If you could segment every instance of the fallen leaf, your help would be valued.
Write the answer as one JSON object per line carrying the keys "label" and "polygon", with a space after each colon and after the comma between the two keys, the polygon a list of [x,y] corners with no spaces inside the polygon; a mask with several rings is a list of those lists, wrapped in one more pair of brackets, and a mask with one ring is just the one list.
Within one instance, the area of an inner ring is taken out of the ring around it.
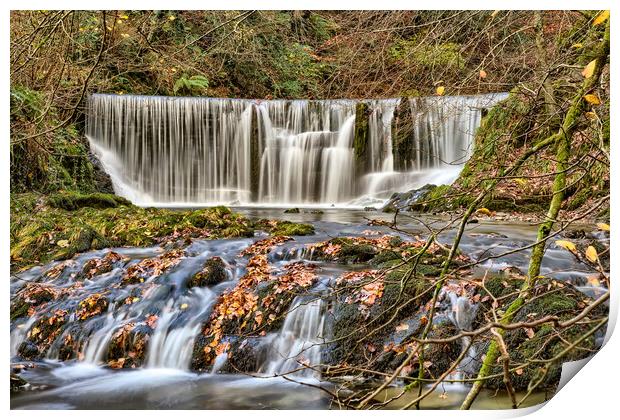
{"label": "fallen leaf", "polygon": [[596,64],[596,59],[588,63],[582,72],[583,77],[587,79],[588,78],[592,77]]}
{"label": "fallen leaf", "polygon": [[485,71],[481,69],[479,73],[479,75],[481,79],[485,79],[487,76],[487,75],[486,71]]}
{"label": "fallen leaf", "polygon": [[566,249],[572,252],[574,252],[576,251],[576,247],[575,246],[572,242],[564,240],[558,240],[554,243],[556,243],[556,245]]}
{"label": "fallen leaf", "polygon": [[596,275],[592,275],[587,278],[587,283],[594,287],[600,287],[599,275],[597,273]]}
{"label": "fallen leaf", "polygon": [[599,105],[601,104],[601,100],[599,99],[597,95],[593,94],[588,94],[584,96],[584,98],[585,100],[592,105]]}
{"label": "fallen leaf", "polygon": [[533,329],[531,328],[527,328],[525,330],[526,334],[530,340],[532,338],[535,336],[535,333]]}
{"label": "fallen leaf", "polygon": [[584,114],[589,120],[595,120],[596,118],[596,113],[591,111],[589,111]]}
{"label": "fallen leaf", "polygon": [[69,245],[69,241],[67,240],[59,240],[57,243],[58,246],[62,248],[67,248]]}
{"label": "fallen leaf", "polygon": [[485,215],[487,216],[491,216],[492,214],[492,212],[488,209],[483,207],[476,210],[476,213],[479,214]]}
{"label": "fallen leaf", "polygon": [[597,226],[599,230],[608,231],[610,231],[610,226],[608,224],[604,223],[597,223]]}
{"label": "fallen leaf", "polygon": [[594,20],[593,22],[593,26],[596,26],[605,22],[610,16],[610,12],[609,10],[605,10],[601,12],[600,12]]}
{"label": "fallen leaf", "polygon": [[598,259],[598,254],[596,250],[593,246],[588,246],[588,247],[585,254],[587,259],[591,262],[593,263],[597,261]]}
{"label": "fallen leaf", "polygon": [[443,86],[438,86],[436,89],[436,94],[440,96],[443,96],[445,92],[445,87]]}

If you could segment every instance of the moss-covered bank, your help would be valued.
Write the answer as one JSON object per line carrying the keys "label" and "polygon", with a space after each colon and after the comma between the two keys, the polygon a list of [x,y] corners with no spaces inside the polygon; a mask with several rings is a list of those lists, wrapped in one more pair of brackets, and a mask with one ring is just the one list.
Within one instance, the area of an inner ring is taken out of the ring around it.
{"label": "moss-covered bank", "polygon": [[62,192],[47,196],[35,193],[13,194],[11,198],[11,266],[13,271],[59,259],[71,258],[74,254],[88,250],[117,246],[146,246],[194,237],[202,237],[210,239],[236,237],[252,237],[256,229],[262,229],[274,234],[307,235],[314,232],[311,225],[274,221],[255,222],[222,206],[195,210],[175,210],[137,207],[121,197],[100,193],[85,194],[72,192]]}
{"label": "moss-covered bank", "polygon": [[[508,97],[489,110],[483,118],[476,134],[473,155],[464,167],[458,179],[450,186],[438,186],[424,191],[410,209],[416,211],[449,211],[468,206],[483,187],[495,177],[501,177],[505,168],[509,167],[525,149],[555,131],[556,127],[543,121],[548,116],[544,110],[545,102],[539,97],[534,98],[515,88]],[[571,170],[568,174],[565,210],[575,210],[609,193],[609,174],[605,159],[596,158],[601,154],[592,144],[591,138],[600,138],[602,148],[609,147],[608,125],[610,109],[604,104],[595,108],[603,127],[583,116],[579,122],[580,132],[574,136],[572,143]],[[493,211],[545,212],[551,197],[551,188],[556,168],[552,149],[533,155],[518,172],[503,180],[486,198],[482,206]],[[578,168],[587,168],[587,172]],[[595,115],[591,112],[585,115]]]}

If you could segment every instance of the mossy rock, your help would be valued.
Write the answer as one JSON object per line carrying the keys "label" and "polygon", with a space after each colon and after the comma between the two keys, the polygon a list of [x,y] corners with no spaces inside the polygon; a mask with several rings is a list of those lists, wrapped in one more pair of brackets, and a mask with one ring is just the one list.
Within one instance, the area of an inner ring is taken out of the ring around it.
{"label": "mossy rock", "polygon": [[[408,263],[388,272],[386,276],[386,282],[391,283],[399,283],[414,267],[414,263]],[[415,267],[415,275],[418,276],[430,277],[437,276],[441,273],[441,268],[437,266],[425,264],[417,264]],[[387,261],[381,264],[379,268],[390,268],[402,264],[402,259],[394,260]]]}
{"label": "mossy rock", "polygon": [[228,358],[227,362],[222,369],[222,373],[250,373],[258,371],[263,360],[265,359],[264,354],[266,347],[259,337],[225,337],[224,341],[229,342],[230,346],[228,352]]}
{"label": "mossy rock", "polygon": [[25,340],[19,345],[18,349],[17,354],[21,357],[26,360],[35,360],[39,358],[39,349],[36,344],[29,340]]}
{"label": "mossy rock", "polygon": [[148,344],[153,332],[152,328],[144,324],[137,324],[123,327],[113,334],[109,344],[106,356],[106,360],[109,362],[121,359],[125,359],[122,367],[128,367],[133,368],[140,367],[145,361]]}
{"label": "mossy rock", "polygon": [[[24,340],[17,353],[25,359],[32,360],[44,357],[50,347],[53,343],[60,335],[66,326],[68,321],[68,317],[66,311],[58,314],[45,315],[36,320],[27,333],[27,340]],[[36,346],[33,349],[32,345]]]}
{"label": "mossy rock", "polygon": [[74,210],[85,207],[89,207],[98,209],[113,208],[120,206],[131,206],[132,204],[129,200],[112,194],[99,193],[83,194],[76,192],[61,192],[59,193],[51,194],[47,199],[48,204],[52,207],[71,211]]}
{"label": "mossy rock", "polygon": [[190,366],[190,370],[197,372],[204,372],[209,371],[212,363],[211,357],[207,356],[204,350],[207,345],[213,341],[214,337],[212,336],[206,336],[202,333],[197,336],[194,342],[194,344]]}
{"label": "mossy rock", "polygon": [[27,317],[31,305],[23,300],[19,299],[18,300],[12,301],[10,307],[10,320],[13,321],[20,318]]}
{"label": "mossy rock", "polygon": [[[504,338],[509,351],[512,367],[532,359],[541,359],[546,360],[554,358],[567,348],[568,344],[582,337],[592,326],[591,324],[575,324],[561,331],[549,324],[542,324],[531,329],[529,333],[522,329],[507,331]],[[552,289],[541,288],[534,297],[515,314],[512,322],[521,322],[534,320],[546,316],[556,316],[564,321],[572,318],[580,313],[591,301],[587,296],[568,285],[561,285],[555,284]],[[591,335],[574,348],[552,363],[547,370],[545,364],[532,364],[519,371],[511,373],[511,380],[516,390],[525,390],[540,380],[539,389],[553,390],[557,385],[561,375],[562,366],[564,362],[582,359],[590,356],[598,349],[595,336]],[[504,388],[502,377],[490,379],[485,385],[491,388]],[[605,308],[597,308],[587,317],[596,319],[601,318],[605,315]],[[502,369],[498,365],[492,373],[501,373]]]}
{"label": "mossy rock", "polygon": [[11,270],[23,269],[38,264],[44,264],[55,259],[68,259],[77,253],[89,250],[118,246],[149,246],[162,241],[185,240],[198,236],[206,236],[211,239],[233,237],[251,237],[254,233],[252,223],[246,218],[223,207],[184,211],[167,209],[142,208],[131,205],[122,205],[104,208],[82,207],[72,210],[49,206],[43,195],[27,194],[11,198]]}
{"label": "mossy rock", "polygon": [[220,257],[212,257],[207,260],[201,270],[190,278],[187,284],[187,288],[200,287],[206,287],[215,285],[227,280],[228,276],[226,269],[226,265]]}
{"label": "mossy rock", "polygon": [[49,287],[35,283],[27,283],[16,293],[16,297],[11,301],[10,310],[10,317],[11,321],[19,318],[28,316],[29,308],[36,308],[41,305],[54,299],[55,295]]}
{"label": "mossy rock", "polygon": [[348,263],[356,263],[367,262],[371,260],[374,256],[378,254],[378,250],[373,246],[369,244],[365,244],[361,243],[357,244],[353,243],[354,244],[347,244],[343,245],[338,255],[340,259]]}
{"label": "mossy rock", "polygon": [[[459,357],[461,350],[461,342],[457,340],[444,343],[431,343],[426,345],[424,351],[424,356],[425,362],[431,362],[427,369],[427,373],[433,378],[437,378],[450,369],[452,365]],[[445,318],[438,317],[434,323],[428,335],[429,339],[443,339],[455,336],[460,332],[451,321]]]}
{"label": "mossy rock", "polygon": [[269,229],[269,233],[274,236],[304,236],[311,235],[315,233],[314,227],[310,224],[298,223],[287,221],[277,221],[275,227]]}
{"label": "mossy rock", "polygon": [[[367,317],[360,309],[359,303],[348,303],[345,296],[334,303],[333,314],[330,321],[334,342],[323,350],[323,356],[333,364],[345,363],[356,364],[368,364],[368,347],[381,349],[387,337],[401,320],[412,315],[432,294],[429,281],[419,277],[413,277],[401,286],[401,281],[391,283],[386,279],[382,296],[375,304],[371,306]],[[376,328],[384,324],[391,319],[394,308],[412,300],[408,304],[402,307],[396,317],[386,325],[373,333]]]}
{"label": "mossy rock", "polygon": [[370,264],[375,267],[378,267],[385,263],[393,263],[397,264],[400,261],[402,264],[402,259],[400,254],[394,251],[390,250],[385,250],[387,251],[382,251],[377,254],[370,260]]}

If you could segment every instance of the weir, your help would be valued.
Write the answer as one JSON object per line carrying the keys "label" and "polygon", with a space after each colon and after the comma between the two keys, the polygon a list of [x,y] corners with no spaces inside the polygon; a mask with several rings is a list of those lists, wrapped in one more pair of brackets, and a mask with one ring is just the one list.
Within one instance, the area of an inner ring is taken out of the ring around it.
{"label": "weir", "polygon": [[92,148],[111,177],[116,193],[142,205],[318,205],[361,206],[381,203],[396,191],[405,191],[425,185],[452,183],[470,155],[475,131],[480,124],[482,111],[504,98],[504,94],[471,96],[365,100],[270,100],[220,99],[197,97],[168,97],[96,94],[90,97],[86,132]]}

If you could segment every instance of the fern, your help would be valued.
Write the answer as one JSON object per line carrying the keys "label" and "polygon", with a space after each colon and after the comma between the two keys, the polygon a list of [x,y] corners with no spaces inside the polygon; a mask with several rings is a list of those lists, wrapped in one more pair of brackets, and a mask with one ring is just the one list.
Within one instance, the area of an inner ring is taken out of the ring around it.
{"label": "fern", "polygon": [[206,77],[199,75],[192,76],[188,78],[184,74],[176,81],[173,87],[173,91],[175,95],[179,93],[185,93],[193,95],[201,93],[209,87],[209,81]]}

